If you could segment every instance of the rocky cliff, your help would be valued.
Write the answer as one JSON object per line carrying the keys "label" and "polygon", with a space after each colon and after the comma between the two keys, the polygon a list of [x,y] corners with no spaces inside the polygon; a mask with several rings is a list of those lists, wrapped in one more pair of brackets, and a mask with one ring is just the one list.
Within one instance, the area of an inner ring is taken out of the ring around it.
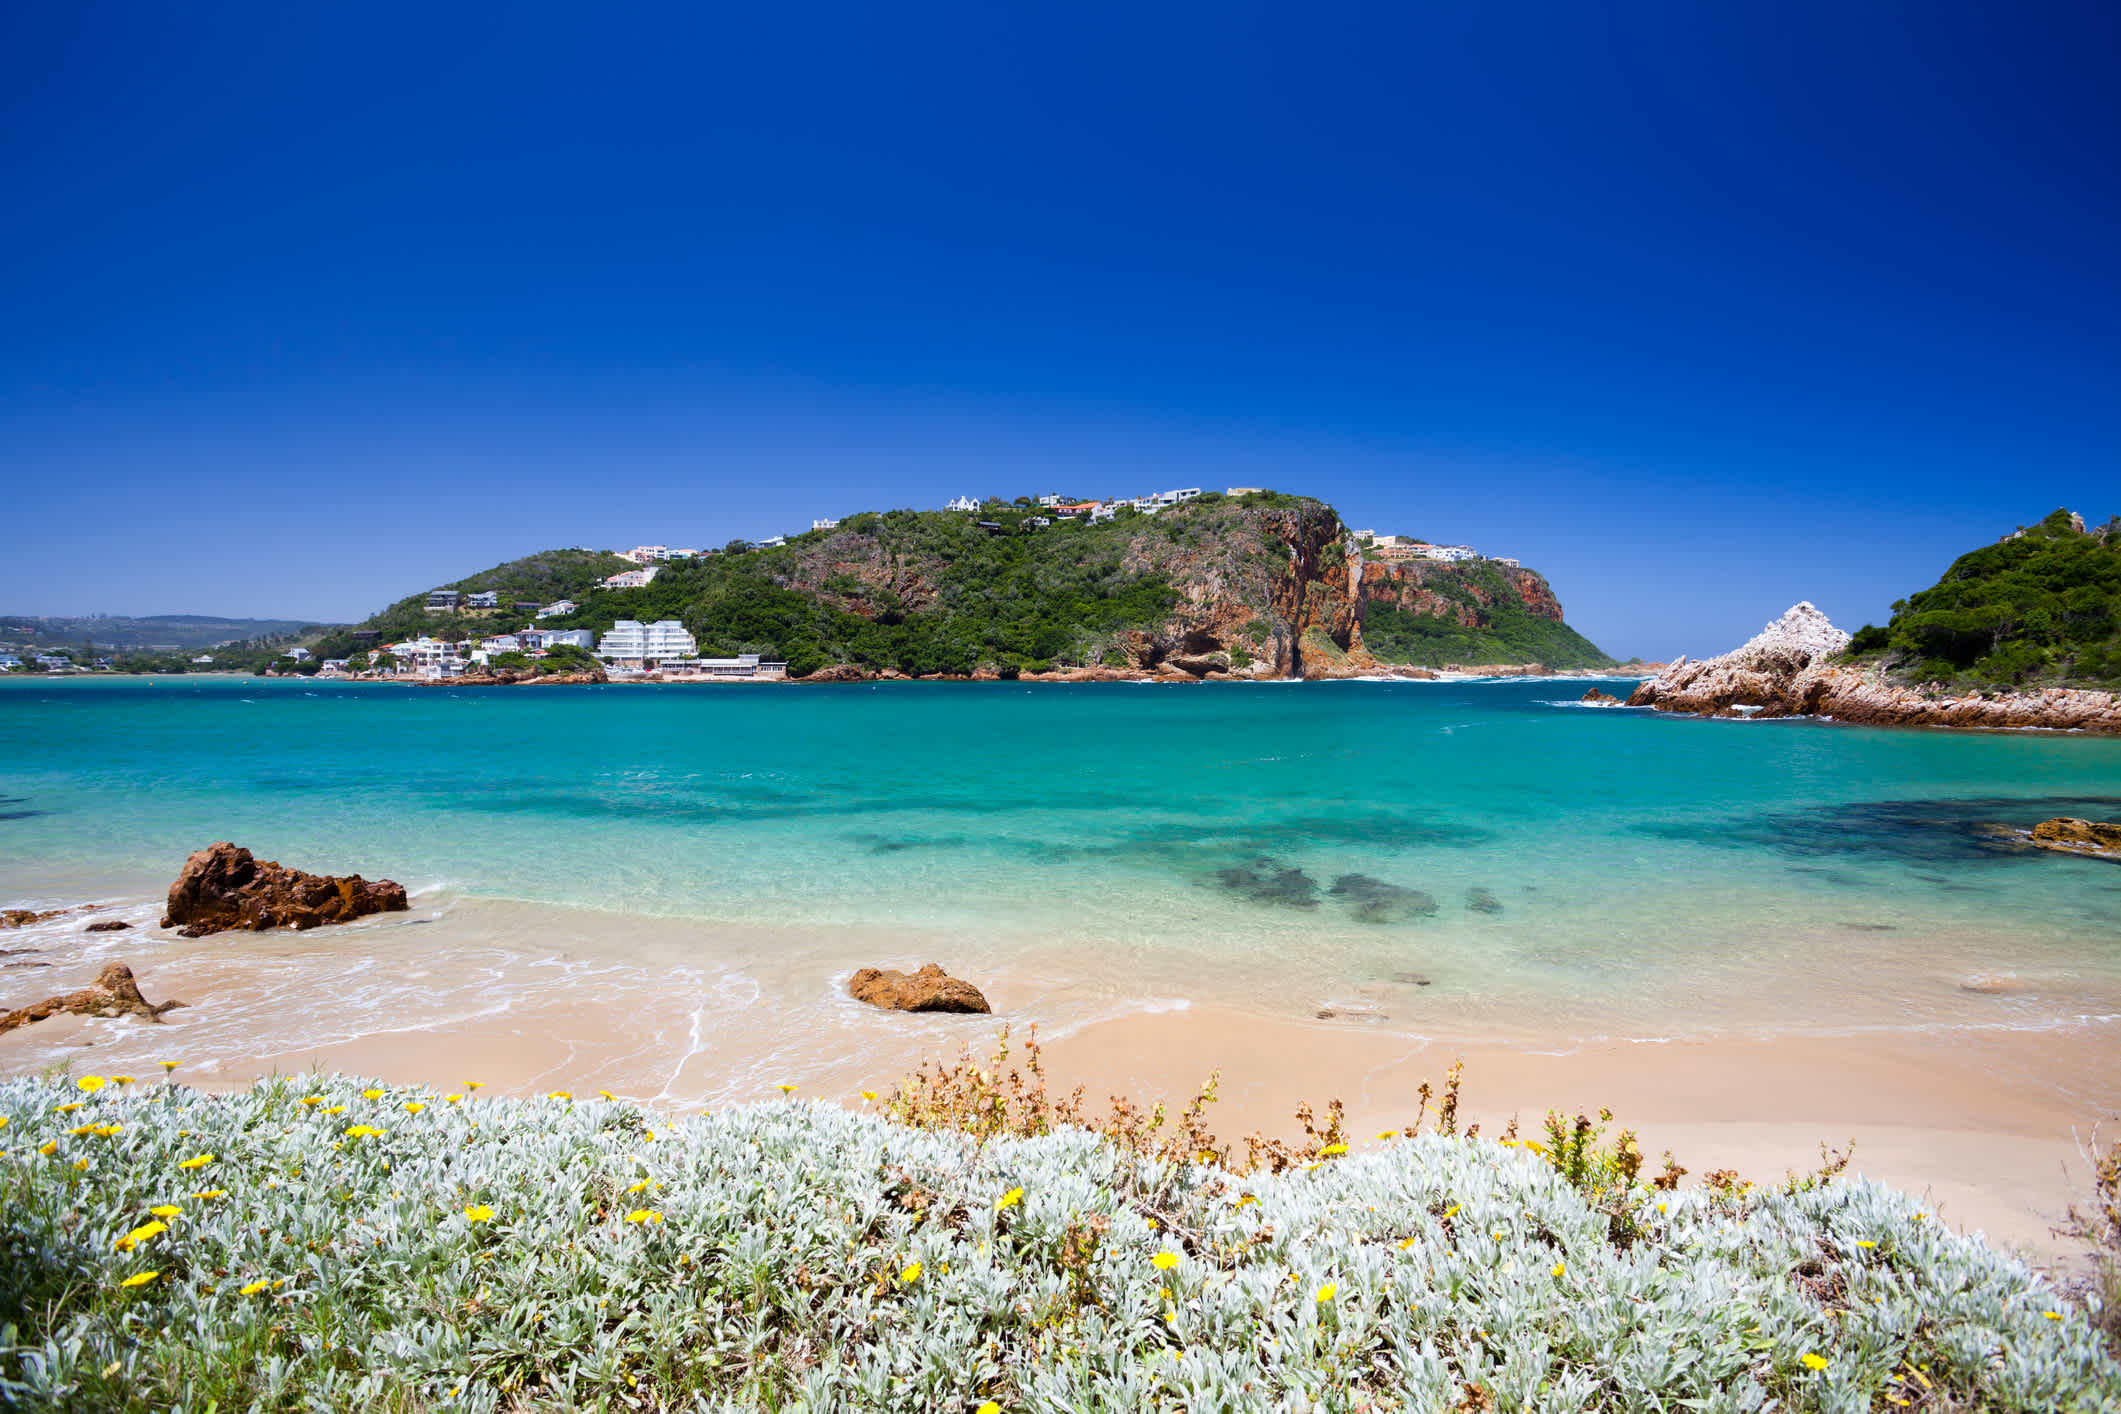
{"label": "rocky cliff", "polygon": [[[791,677],[829,681],[881,678],[1331,677],[1396,672],[1413,675],[1451,663],[1596,667],[1612,662],[1562,622],[1560,604],[1540,575],[1491,562],[1386,564],[1365,554],[1332,507],[1312,499],[1264,491],[1235,497],[1211,493],[1148,516],[1128,510],[1097,524],[1043,516],[1036,505],[990,502],[975,514],[903,510],[862,513],[775,546],[746,548],[665,564],[650,585],[624,590],[579,590],[580,609],[545,624],[603,632],[617,619],[679,619],[707,657],[751,652],[787,661]],[[532,557],[584,574],[605,569],[602,558]],[[513,627],[496,617],[482,631]]]}
{"label": "rocky cliff", "polygon": [[1703,715],[1777,717],[1804,715],[1862,724],[1940,726],[1970,728],[2046,728],[2121,734],[2121,702],[2109,691],[2056,688],[2027,692],[1954,693],[1893,682],[1881,665],[1847,661],[1843,655],[1852,640],[1808,602],[1797,604],[1739,649],[1704,661],[1678,660],[1634,690],[1627,705]]}

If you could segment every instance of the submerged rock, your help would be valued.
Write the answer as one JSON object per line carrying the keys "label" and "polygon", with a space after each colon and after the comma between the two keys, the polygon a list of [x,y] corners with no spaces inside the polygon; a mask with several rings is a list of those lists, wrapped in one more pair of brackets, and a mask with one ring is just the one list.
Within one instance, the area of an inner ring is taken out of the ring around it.
{"label": "submerged rock", "polygon": [[131,926],[128,922],[116,919],[108,919],[89,924],[83,931],[91,933],[111,932],[129,930]]}
{"label": "submerged rock", "polygon": [[2100,822],[2070,817],[2060,817],[2041,822],[2030,832],[2029,843],[2038,848],[2121,861],[2121,823]]}
{"label": "submerged rock", "polygon": [[929,1011],[988,1014],[992,1011],[983,994],[973,984],[948,976],[939,965],[931,963],[910,974],[894,970],[858,969],[849,980],[848,991],[855,999],[881,1008],[905,1011]]}
{"label": "submerged rock", "polygon": [[1503,913],[1504,906],[1492,892],[1483,887],[1472,887],[1466,891],[1466,906],[1469,911],[1492,915]]}
{"label": "submerged rock", "polygon": [[1425,892],[1396,885],[1361,874],[1348,874],[1336,877],[1329,891],[1330,895],[1345,902],[1358,921],[1374,923],[1402,922],[1438,913],[1438,902]]}
{"label": "submerged rock", "polygon": [[1251,902],[1308,909],[1316,906],[1317,882],[1299,868],[1278,867],[1273,860],[1262,858],[1253,864],[1216,871],[1215,878],[1223,888]]}
{"label": "submerged rock", "polygon": [[310,874],[269,861],[256,861],[250,852],[227,842],[220,842],[192,854],[169,892],[162,927],[179,927],[185,937],[199,937],[230,929],[263,930],[284,925],[304,929],[409,907],[403,886],[391,880],[367,881],[357,874],[343,877]]}
{"label": "submerged rock", "polygon": [[163,1012],[186,1004],[173,1000],[151,1005],[144,999],[128,966],[121,963],[112,963],[105,966],[92,986],[73,993],[54,997],[0,1016],[0,1034],[52,1016],[68,1013],[111,1017],[131,1014],[159,1023]]}
{"label": "submerged rock", "polygon": [[1618,706],[1625,705],[1621,699],[1594,687],[1586,691],[1579,700],[1586,704],[1598,706]]}

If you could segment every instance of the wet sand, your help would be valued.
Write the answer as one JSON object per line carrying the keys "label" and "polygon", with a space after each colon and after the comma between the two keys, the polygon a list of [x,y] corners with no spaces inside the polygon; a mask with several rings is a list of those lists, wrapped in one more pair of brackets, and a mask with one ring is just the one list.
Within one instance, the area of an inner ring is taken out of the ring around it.
{"label": "wet sand", "polygon": [[[1884,1030],[1857,1034],[1655,1042],[1558,1040],[1554,1047],[1412,1036],[1341,1017],[1304,1023],[1197,1005],[1089,1022],[1048,1040],[1044,1058],[1053,1088],[1181,1105],[1212,1070],[1223,1075],[1210,1126],[1228,1142],[1256,1131],[1289,1135],[1297,1102],[1345,1101],[1356,1141],[1416,1118],[1422,1081],[1439,1086],[1454,1059],[1465,1062],[1462,1120],[1497,1135],[1514,1115],[1533,1133],[1550,1107],[1571,1115],[1609,1107],[1652,1157],[1670,1147],[1694,1177],[1725,1167],[1764,1181],[1817,1166],[1822,1143],[1856,1149],[1853,1170],[1929,1198],[1947,1221],[2045,1258],[2070,1252],[2050,1229],[2085,1192],[2078,1141],[2104,1120],[2108,1137],[2121,1133],[2121,1022],[2089,1022],[2047,1029]],[[261,958],[236,966],[147,952],[134,965],[147,996],[189,1001],[163,1024],[59,1018],[0,1037],[0,1074],[32,1073],[52,1067],[152,1075],[160,1058],[184,1061],[177,1078],[216,1090],[317,1067],[451,1090],[482,1080],[486,1095],[608,1092],[662,1108],[778,1098],[775,1083],[800,1079],[800,1095],[858,1105],[919,1065],[967,1046],[984,1055],[1004,1019],[1017,1033],[1053,1012],[1051,988],[1032,979],[991,984],[996,1017],[908,1016],[845,1003],[829,1025],[790,1035],[758,1001],[709,1012],[683,987],[647,985],[634,973],[556,973],[501,1006],[479,1009],[475,983],[434,979],[434,1006],[339,1018],[337,1038],[258,1053],[200,1023],[244,998]],[[9,993],[70,990],[73,967],[0,973]]]}

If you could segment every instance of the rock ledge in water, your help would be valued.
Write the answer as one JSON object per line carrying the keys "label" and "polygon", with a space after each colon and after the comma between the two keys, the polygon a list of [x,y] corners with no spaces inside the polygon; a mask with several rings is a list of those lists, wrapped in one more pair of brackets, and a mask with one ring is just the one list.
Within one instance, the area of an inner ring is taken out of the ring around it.
{"label": "rock ledge in water", "polygon": [[887,1009],[906,1011],[931,1011],[987,1014],[992,1010],[982,993],[972,984],[948,976],[939,965],[931,963],[910,974],[894,970],[863,968],[854,973],[848,984],[849,994],[858,1000]]}
{"label": "rock ledge in water", "polygon": [[255,859],[249,851],[227,842],[219,842],[192,854],[169,892],[162,927],[179,927],[185,937],[199,937],[230,929],[264,930],[283,925],[303,929],[409,907],[404,887],[393,881],[318,875]]}
{"label": "rock ledge in water", "polygon": [[92,986],[73,993],[54,997],[0,1016],[0,1034],[55,1015],[70,1013],[109,1017],[136,1015],[158,1023],[163,1012],[186,1004],[173,1000],[151,1005],[144,999],[128,966],[119,962],[105,965]]}
{"label": "rock ledge in water", "polygon": [[2099,822],[2070,817],[2060,817],[2042,822],[2034,827],[2028,841],[2038,848],[2121,861],[2121,823]]}

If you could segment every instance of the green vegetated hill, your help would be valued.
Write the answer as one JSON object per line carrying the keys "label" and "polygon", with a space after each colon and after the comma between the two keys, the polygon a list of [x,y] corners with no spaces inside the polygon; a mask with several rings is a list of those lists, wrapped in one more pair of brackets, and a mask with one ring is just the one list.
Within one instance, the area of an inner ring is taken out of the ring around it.
{"label": "green vegetated hill", "polygon": [[[1381,662],[1433,666],[1448,664],[1535,664],[1564,669],[1610,667],[1616,661],[1562,620],[1560,605],[1541,575],[1488,561],[1457,564],[1417,563],[1366,567],[1362,627],[1363,645]],[[1409,580],[1420,586],[1412,596],[1401,591]]]}
{"label": "green vegetated hill", "polygon": [[[1613,661],[1561,622],[1561,607],[1540,575],[1491,563],[1390,565],[1366,559],[1332,508],[1315,500],[1269,492],[1232,498],[1212,493],[1152,516],[1126,511],[1104,523],[1059,519],[1038,527],[1036,506],[995,502],[973,514],[896,510],[847,516],[836,529],[793,536],[786,544],[665,563],[651,585],[618,591],[593,587],[630,563],[590,552],[551,552],[456,581],[450,588],[500,591],[502,600],[575,598],[583,608],[546,624],[603,631],[618,619],[679,619],[711,657],[749,652],[784,659],[797,677],[837,664],[918,675],[1037,671],[1071,665],[1284,675],[1346,675],[1385,663],[1542,662],[1554,666],[1599,666]],[[426,632],[456,636],[520,627],[521,613],[431,614],[422,590],[361,625],[394,637]],[[354,646],[343,635],[319,645],[334,655]]]}
{"label": "green vegetated hill", "polygon": [[2091,530],[2068,510],[2057,510],[2035,525],[1959,557],[1935,585],[1893,605],[1892,617],[1885,626],[1864,625],[1850,644],[1850,657],[1883,663],[1898,680],[1991,688],[2065,685],[2121,687],[2121,516]]}

